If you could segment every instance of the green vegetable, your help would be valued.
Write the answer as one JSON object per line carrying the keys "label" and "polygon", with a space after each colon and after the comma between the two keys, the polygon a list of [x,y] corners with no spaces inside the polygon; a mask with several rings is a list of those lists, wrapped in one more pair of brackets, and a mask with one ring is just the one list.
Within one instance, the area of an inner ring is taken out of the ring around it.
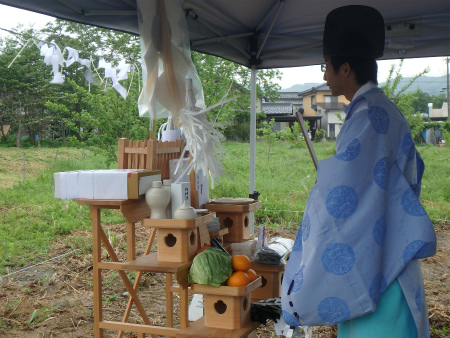
{"label": "green vegetable", "polygon": [[228,254],[215,247],[208,247],[194,257],[188,276],[188,282],[191,283],[201,284],[213,286],[219,286],[226,281],[233,271],[231,261],[231,256]]}

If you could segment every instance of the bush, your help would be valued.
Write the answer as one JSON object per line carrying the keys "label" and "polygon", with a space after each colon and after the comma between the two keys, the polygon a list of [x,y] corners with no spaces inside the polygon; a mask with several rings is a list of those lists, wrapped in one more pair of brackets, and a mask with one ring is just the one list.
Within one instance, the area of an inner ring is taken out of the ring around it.
{"label": "bush", "polygon": [[321,130],[317,130],[315,134],[314,141],[316,142],[320,142],[325,139],[326,133],[324,129],[319,129]]}

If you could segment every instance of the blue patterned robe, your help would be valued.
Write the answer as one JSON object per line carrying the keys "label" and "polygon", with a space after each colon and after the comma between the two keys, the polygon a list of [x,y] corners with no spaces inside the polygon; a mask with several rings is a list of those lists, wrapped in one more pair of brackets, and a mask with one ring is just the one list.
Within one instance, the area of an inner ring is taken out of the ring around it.
{"label": "blue patterned robe", "polygon": [[319,162],[316,184],[310,193],[303,218],[283,279],[281,295],[283,315],[286,322],[292,326],[307,325],[329,325],[342,322],[375,311],[380,296],[397,277],[413,315],[420,337],[429,337],[428,316],[422,276],[419,259],[433,255],[436,250],[436,238],[433,226],[419,199],[421,179],[424,171],[424,164],[414,145],[408,123],[395,105],[386,97],[381,89],[374,88],[356,98],[349,106],[348,114],[352,113],[352,108],[363,100],[367,100],[368,108],[356,113],[344,123],[336,143],[336,155]]}

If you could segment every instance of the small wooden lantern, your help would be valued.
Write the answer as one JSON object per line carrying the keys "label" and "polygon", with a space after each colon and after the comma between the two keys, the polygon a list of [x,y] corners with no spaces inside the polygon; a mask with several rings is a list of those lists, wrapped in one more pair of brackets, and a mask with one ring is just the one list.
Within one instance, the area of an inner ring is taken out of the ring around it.
{"label": "small wooden lantern", "polygon": [[228,204],[210,203],[204,204],[205,208],[216,213],[216,215],[219,219],[221,229],[228,229],[228,233],[223,236],[224,242],[241,242],[250,239],[252,234],[250,234],[250,219],[249,221],[250,212],[261,209],[262,205],[262,201],[255,201],[248,204]]}
{"label": "small wooden lantern", "polygon": [[261,286],[261,277],[244,287],[221,286],[217,287],[195,284],[191,285],[192,293],[203,294],[204,304],[204,327],[229,329],[234,330],[242,328],[250,324],[250,308],[251,306],[250,293]]}
{"label": "small wooden lantern", "polygon": [[281,296],[281,286],[283,275],[287,264],[275,265],[260,264],[252,262],[251,268],[255,271],[257,275],[261,277],[262,281],[261,287],[254,290],[251,294],[251,300],[265,300],[271,298],[277,298]]}
{"label": "small wooden lantern", "polygon": [[192,260],[196,253],[198,246],[198,238],[196,229],[167,229],[161,228],[157,230],[157,247],[158,261],[177,262],[186,262]]}
{"label": "small wooden lantern", "polygon": [[209,214],[193,219],[143,219],[142,224],[145,226],[157,228],[157,253],[158,261],[167,262],[173,262],[182,263],[191,261],[195,255],[199,244],[198,227],[209,223],[212,219],[212,214]]}

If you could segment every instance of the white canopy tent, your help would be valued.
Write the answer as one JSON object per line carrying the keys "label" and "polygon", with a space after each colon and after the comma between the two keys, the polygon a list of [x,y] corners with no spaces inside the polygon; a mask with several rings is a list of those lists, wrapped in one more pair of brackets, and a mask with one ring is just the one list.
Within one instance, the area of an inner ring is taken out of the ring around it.
{"label": "white canopy tent", "polygon": [[[218,56],[251,68],[251,108],[250,179],[249,192],[253,193],[255,189],[256,99],[256,69],[293,67],[319,64],[323,62],[322,51],[322,36],[326,16],[332,9],[342,6],[355,4],[372,6],[379,10],[385,20],[386,34],[384,59],[410,58],[444,56],[450,56],[450,0],[361,0],[357,1],[341,0],[319,0],[306,2],[293,0],[191,0],[181,1],[186,17],[192,50]],[[24,9],[66,20],[112,29],[138,35],[139,31],[136,0],[0,0],[1,4]]]}

